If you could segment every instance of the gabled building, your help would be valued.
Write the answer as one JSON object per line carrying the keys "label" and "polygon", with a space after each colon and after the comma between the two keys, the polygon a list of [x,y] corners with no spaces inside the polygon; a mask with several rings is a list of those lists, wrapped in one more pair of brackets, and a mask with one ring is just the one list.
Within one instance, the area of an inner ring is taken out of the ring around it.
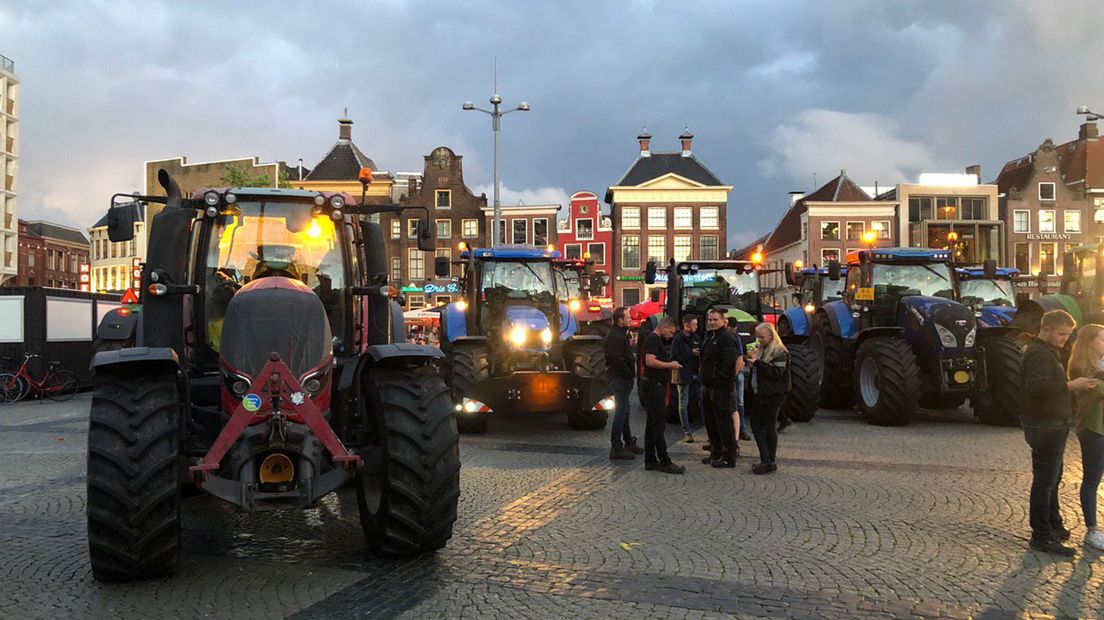
{"label": "gabled building", "polygon": [[687,131],[680,135],[681,151],[653,152],[650,147],[651,135],[645,131],[637,137],[639,145],[638,157],[617,183],[607,189],[604,201],[611,205],[612,229],[612,278],[615,304],[630,306],[649,298],[651,289],[659,289],[662,285],[646,285],[643,281],[643,272],[649,259],[665,266],[669,260],[715,260],[725,256],[728,195],[733,187],[725,184],[694,156],[691,149],[694,136]]}
{"label": "gabled building", "polygon": [[570,197],[568,214],[566,218],[558,220],[557,229],[557,245],[564,257],[577,259],[587,256],[594,261],[595,270],[610,272],[610,256],[613,240],[613,232],[612,217],[602,213],[602,206],[595,193],[580,190]]}
{"label": "gabled building", "polygon": [[303,181],[291,182],[292,187],[309,190],[348,193],[359,202],[362,191],[359,175],[361,168],[367,167],[373,171],[372,181],[368,188],[366,202],[376,204],[388,203],[392,201],[392,188],[395,182],[394,174],[378,167],[376,162],[362,152],[352,140],[352,120],[347,118],[338,119],[339,131],[338,139],[328,152],[310,171]]}

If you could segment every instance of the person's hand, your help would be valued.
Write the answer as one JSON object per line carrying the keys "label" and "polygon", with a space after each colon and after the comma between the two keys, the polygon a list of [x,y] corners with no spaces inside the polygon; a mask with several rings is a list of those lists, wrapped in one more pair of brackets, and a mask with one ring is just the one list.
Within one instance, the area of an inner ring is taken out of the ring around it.
{"label": "person's hand", "polygon": [[735,371],[737,374],[743,371],[745,367],[745,362],[743,356],[737,358],[735,367]]}
{"label": "person's hand", "polygon": [[695,356],[699,356],[700,354],[700,349],[696,348],[692,350],[693,355]]}
{"label": "person's hand", "polygon": [[749,360],[753,362],[757,360],[759,356],[759,348],[755,348],[748,351],[747,356]]}
{"label": "person's hand", "polygon": [[1079,377],[1068,382],[1068,388],[1073,391],[1084,391],[1094,389],[1099,385],[1100,381],[1089,377]]}
{"label": "person's hand", "polygon": [[671,369],[681,369],[682,367],[681,363],[680,363],[676,361],[672,361],[670,366]]}

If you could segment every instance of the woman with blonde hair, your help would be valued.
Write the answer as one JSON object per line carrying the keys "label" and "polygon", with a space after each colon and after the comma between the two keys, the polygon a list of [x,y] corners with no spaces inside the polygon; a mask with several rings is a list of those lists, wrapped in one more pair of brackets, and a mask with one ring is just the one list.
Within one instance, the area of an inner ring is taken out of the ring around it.
{"label": "woman with blonde hair", "polygon": [[778,413],[790,388],[789,353],[772,324],[763,322],[754,329],[758,346],[750,350],[745,357],[751,368],[750,393],[750,423],[759,450],[760,462],[752,467],[752,472],[756,474],[766,474],[777,471],[776,459],[778,436]]}
{"label": "woman with blonde hair", "polygon": [[[1076,394],[1075,415],[1076,432],[1081,446],[1083,470],[1083,477],[1080,493],[1080,501],[1087,530],[1084,541],[1087,546],[1104,551],[1104,533],[1097,529],[1096,503],[1099,484],[1104,473],[1104,383],[1100,383],[1096,388]],[[1086,324],[1079,330],[1071,352],[1068,370],[1069,379],[1073,380],[1082,377],[1098,380],[1104,379],[1104,326],[1096,324]]]}

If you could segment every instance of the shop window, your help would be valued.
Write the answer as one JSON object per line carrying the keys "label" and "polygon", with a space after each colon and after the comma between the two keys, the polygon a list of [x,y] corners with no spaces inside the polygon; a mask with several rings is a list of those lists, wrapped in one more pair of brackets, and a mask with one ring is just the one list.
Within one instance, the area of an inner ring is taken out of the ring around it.
{"label": "shop window", "polygon": [[1047,275],[1055,275],[1055,262],[1057,247],[1057,243],[1040,243],[1040,273]]}
{"label": "shop window", "polygon": [[640,207],[625,207],[621,209],[622,228],[629,230],[638,230],[640,227]]}
{"label": "shop window", "polygon": [[1013,210],[1013,233],[1031,233],[1030,218],[1030,211],[1026,210]]}
{"label": "shop window", "polygon": [[622,256],[621,267],[625,270],[637,270],[641,269],[640,251],[640,237],[635,235],[627,235],[622,238]]}
{"label": "shop window", "polygon": [[821,240],[825,240],[838,241],[840,238],[840,223],[837,221],[824,221],[820,223],[821,235]]}
{"label": "shop window", "polygon": [[409,310],[415,310],[425,308],[425,295],[412,293],[407,295],[407,299]]}
{"label": "shop window", "polygon": [[641,289],[633,287],[635,288],[626,288],[622,290],[622,305],[626,307],[631,307],[640,303],[641,303]]}
{"label": "shop window", "polygon": [[1038,184],[1038,196],[1040,200],[1052,201],[1056,199],[1056,184],[1052,182],[1042,182]]}
{"label": "shop window", "polygon": [[438,306],[443,306],[448,305],[451,301],[451,295],[437,295],[434,299],[435,304]]}

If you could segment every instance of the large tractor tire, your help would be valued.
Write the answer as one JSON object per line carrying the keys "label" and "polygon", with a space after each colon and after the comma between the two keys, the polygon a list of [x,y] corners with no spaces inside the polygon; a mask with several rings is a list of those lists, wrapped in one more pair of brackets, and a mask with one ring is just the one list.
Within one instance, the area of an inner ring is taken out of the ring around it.
{"label": "large tractor tire", "polygon": [[452,537],[459,495],[459,437],[446,384],[432,367],[423,367],[413,370],[374,370],[368,382],[371,411],[376,413],[380,432],[381,457],[377,469],[368,468],[356,478],[357,499],[361,522],[369,546],[379,554],[395,556],[412,555],[439,550]]}
{"label": "large tractor tire", "polygon": [[[490,378],[490,361],[489,350],[485,344],[458,344],[454,344],[448,373],[454,404],[463,405],[463,395],[468,392],[471,386]],[[461,410],[456,413],[457,426],[461,434],[478,434],[487,433],[489,418],[486,413],[471,413]]]}
{"label": "large tractor tire", "polygon": [[[573,373],[581,377],[594,378],[604,378],[606,371],[604,352],[604,345],[600,342],[578,342],[571,347],[569,353],[569,367]],[[575,430],[598,430],[606,427],[608,415],[606,411],[598,411],[584,410],[567,414],[569,427]]]}
{"label": "large tractor tire", "polygon": [[971,402],[974,412],[982,423],[990,425],[1005,426],[1015,426],[1019,424],[1019,415],[1022,405],[1020,398],[1022,346],[1013,334],[986,339],[984,343],[988,389],[984,392],[976,394]]}
{"label": "large tractor tire", "polygon": [[819,364],[820,382],[819,406],[828,409],[849,409],[853,407],[855,400],[853,384],[854,364],[849,353],[846,342],[842,338],[831,333],[828,318],[822,314],[816,314],[809,344]]}
{"label": "large tractor tire", "polygon": [[785,315],[781,315],[778,319],[776,330],[784,343],[788,345],[792,342],[795,337],[794,331],[791,322]]}
{"label": "large tractor tire", "polygon": [[792,344],[788,346],[790,355],[791,388],[783,405],[780,415],[799,422],[807,422],[812,420],[817,410],[820,397],[821,370],[817,358],[807,346],[800,344]]}
{"label": "large tractor tire", "polygon": [[175,371],[156,370],[144,375],[99,374],[95,377],[88,440],[87,502],[88,538],[93,577],[102,581],[128,581],[170,575],[177,570],[181,556],[180,524],[181,482],[180,427],[181,404]]}
{"label": "large tractor tire", "polygon": [[585,323],[579,332],[583,335],[595,335],[600,337],[603,344],[610,333],[612,326],[612,319],[604,319]]}
{"label": "large tractor tire", "polygon": [[855,385],[855,396],[858,407],[865,421],[871,424],[886,426],[902,426],[910,423],[918,406],[921,388],[920,371],[913,351],[905,340],[895,337],[873,337],[860,344],[856,362],[857,374]]}

